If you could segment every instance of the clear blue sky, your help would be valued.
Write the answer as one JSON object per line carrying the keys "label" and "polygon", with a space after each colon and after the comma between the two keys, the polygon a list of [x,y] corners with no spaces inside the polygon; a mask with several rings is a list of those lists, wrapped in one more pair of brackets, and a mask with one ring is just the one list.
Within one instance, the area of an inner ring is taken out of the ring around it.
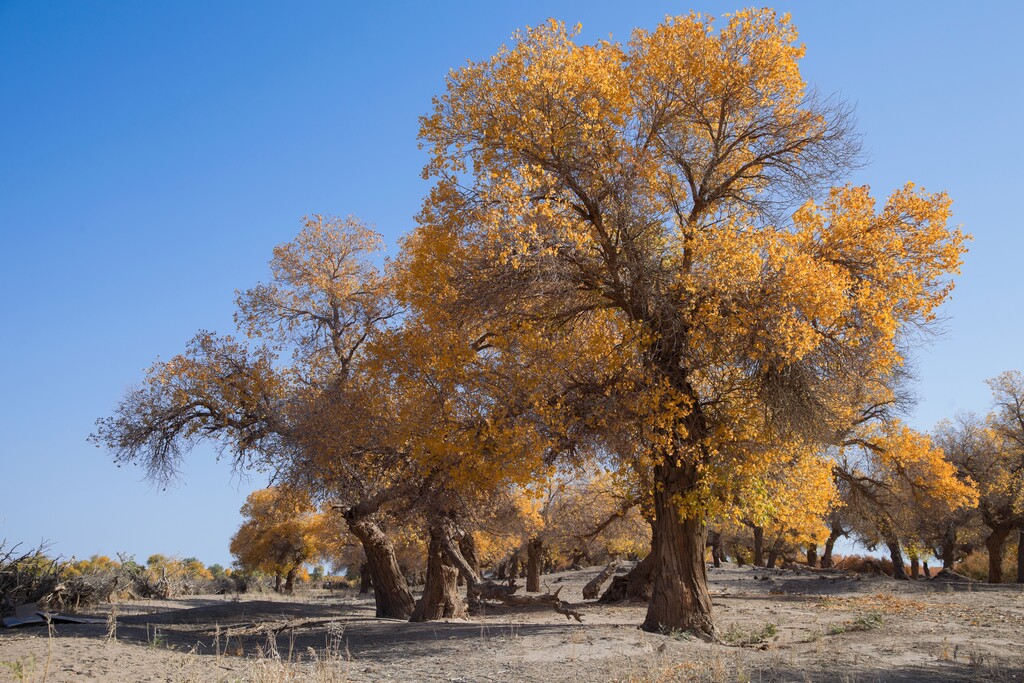
{"label": "clear blue sky", "polygon": [[[0,2],[0,290],[0,539],[32,543],[49,538],[59,554],[83,557],[93,553],[178,554],[228,564],[227,540],[240,521],[237,508],[262,479],[239,480],[205,448],[190,456],[182,486],[154,492],[136,469],[117,469],[106,454],[85,442],[96,418],[108,413],[154,358],[175,355],[198,328],[230,333],[233,292],[264,278],[271,247],[293,237],[305,212],[355,214],[377,225],[392,245],[410,226],[426,186],[418,174],[425,157],[416,146],[417,116],[426,113],[449,68],[491,55],[519,27],[552,17],[583,25],[582,40],[626,39],[632,26],[652,27],[666,15],[696,9],[719,15],[742,4],[642,2],[303,3],[227,2]],[[1021,219],[1024,3],[779,3],[776,8],[791,12],[809,51],[802,70],[809,81],[854,102],[872,163],[854,179],[882,196],[908,180],[953,195],[956,217],[975,237],[951,305],[946,336],[918,354],[920,403],[911,423],[925,429],[959,409],[985,410],[989,398],[983,380],[1005,369],[1024,368],[1020,295],[1024,236]]]}

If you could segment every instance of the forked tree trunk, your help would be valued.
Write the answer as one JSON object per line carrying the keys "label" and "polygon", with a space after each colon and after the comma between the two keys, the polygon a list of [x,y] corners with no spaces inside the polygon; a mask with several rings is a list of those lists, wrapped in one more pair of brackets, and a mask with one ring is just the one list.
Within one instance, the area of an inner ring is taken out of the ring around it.
{"label": "forked tree trunk", "polygon": [[346,517],[348,528],[363,546],[374,592],[377,617],[388,618],[409,619],[415,607],[415,603],[405,577],[401,571],[395,555],[393,544],[383,531],[369,517],[357,517],[350,513]]}
{"label": "forked tree trunk", "polygon": [[1017,562],[1016,582],[1020,584],[1024,584],[1024,530],[1018,531]]}
{"label": "forked tree trunk", "polygon": [[818,549],[816,544],[811,544],[807,546],[806,555],[806,560],[807,566],[812,567],[817,567],[818,555],[817,551]]}
{"label": "forked tree trunk", "polygon": [[820,563],[820,568],[831,568],[833,565],[833,552],[835,544],[842,535],[844,531],[837,526],[832,526],[830,530],[830,534],[825,544],[823,554]]}
{"label": "forked tree trunk", "polygon": [[693,469],[663,462],[654,467],[654,500],[655,526],[658,542],[652,552],[655,556],[654,583],[646,617],[641,628],[646,631],[661,632],[682,631],[713,637],[715,632],[712,614],[712,603],[707,584],[707,574],[704,556],[706,537],[705,519],[693,510],[684,515],[679,506],[679,499],[697,482]]}
{"label": "forked tree trunk", "polygon": [[529,540],[527,544],[527,571],[526,592],[540,592],[541,554],[543,547],[543,543],[542,539],[536,537]]}
{"label": "forked tree trunk", "polygon": [[1010,533],[1010,529],[1004,528],[995,528],[986,539],[985,542],[989,557],[988,570],[988,583],[997,584],[1002,582],[1002,572],[1003,550],[1006,540]]}
{"label": "forked tree trunk", "polygon": [[447,618],[460,618],[466,615],[467,609],[465,602],[459,594],[457,586],[458,570],[447,555],[443,542],[442,532],[438,529],[431,528],[424,591],[409,620],[415,622],[429,621]]}
{"label": "forked tree trunk", "polygon": [[900,580],[910,580],[906,572],[903,557],[898,540],[890,539],[885,541],[886,545],[889,550],[893,568],[893,578]]}
{"label": "forked tree trunk", "polygon": [[764,567],[765,565],[763,546],[763,527],[757,526],[753,526],[753,551],[754,555],[753,560],[753,565],[757,567]]}

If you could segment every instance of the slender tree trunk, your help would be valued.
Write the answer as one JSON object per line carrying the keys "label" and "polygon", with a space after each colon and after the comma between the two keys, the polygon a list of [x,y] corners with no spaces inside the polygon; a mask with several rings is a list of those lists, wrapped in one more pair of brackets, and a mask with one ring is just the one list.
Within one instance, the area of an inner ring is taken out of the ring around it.
{"label": "slender tree trunk", "polygon": [[542,539],[536,537],[529,540],[527,544],[527,573],[526,592],[540,592],[540,578],[543,543]]}
{"label": "slender tree trunk", "polygon": [[386,618],[409,619],[415,607],[415,603],[405,577],[401,571],[395,555],[393,544],[383,531],[368,517],[355,516],[350,511],[346,516],[348,528],[362,544],[367,561],[376,603],[376,616]]}
{"label": "slender tree trunk", "polygon": [[989,557],[988,576],[988,583],[997,584],[1002,582],[1002,571],[1003,551],[1006,539],[1009,537],[1010,530],[1006,528],[995,528],[986,539],[985,542]]}
{"label": "slender tree trunk", "polygon": [[806,555],[806,562],[807,566],[812,567],[816,567],[818,560],[818,549],[816,544],[811,544],[807,546]]}
{"label": "slender tree trunk", "polygon": [[282,575],[278,571],[275,575],[275,585],[274,589],[276,593],[282,593]]}
{"label": "slender tree trunk", "polygon": [[1017,566],[1016,583],[1020,584],[1024,584],[1024,530],[1018,531],[1017,562]]}
{"label": "slender tree trunk", "polygon": [[898,540],[888,538],[885,542],[890,554],[891,559],[893,566],[893,578],[900,580],[909,580],[910,577],[907,574],[905,569],[904,560]]}
{"label": "slender tree trunk", "polygon": [[942,560],[943,568],[953,571],[955,560],[955,551],[957,539],[957,530],[955,526],[951,524],[944,531],[940,559]]}
{"label": "slender tree trunk", "polygon": [[679,630],[697,633],[703,636],[714,636],[715,631],[712,612],[712,603],[707,585],[707,573],[704,557],[706,534],[705,520],[697,513],[690,511],[684,517],[679,506],[679,498],[691,489],[696,481],[696,474],[691,467],[674,466],[670,457],[654,467],[654,500],[655,526],[658,542],[652,552],[655,556],[654,583],[646,617],[642,627],[645,631],[664,632]]}
{"label": "slender tree trunk", "polygon": [[923,561],[922,564],[923,574],[926,579],[932,579],[929,566],[927,561]]}
{"label": "slender tree trunk", "polygon": [[920,562],[919,558],[915,555],[910,557],[911,567],[911,573],[910,577],[912,580],[916,580],[920,578]]}
{"label": "slender tree trunk", "polygon": [[833,525],[830,530],[830,534],[825,544],[823,554],[820,563],[820,568],[831,568],[833,565],[833,552],[835,544],[842,535],[843,531],[839,526]]}
{"label": "slender tree trunk", "polygon": [[442,533],[439,529],[431,528],[424,591],[410,618],[412,622],[430,621],[446,618],[459,618],[465,615],[467,611],[465,603],[458,592],[457,583],[459,572],[446,553],[443,543]]}
{"label": "slender tree trunk", "polygon": [[753,560],[753,565],[757,567],[765,567],[764,552],[763,527],[757,526],[753,526],[753,546],[754,555]]}
{"label": "slender tree trunk", "polygon": [[746,565],[746,561],[744,557],[745,552],[741,549],[737,543],[733,543],[733,547],[735,560],[738,567],[742,567]]}
{"label": "slender tree trunk", "polygon": [[779,555],[782,549],[783,541],[783,536],[782,532],[779,532],[772,544],[769,553],[767,564],[767,568],[775,568]]}
{"label": "slender tree trunk", "polygon": [[508,577],[511,579],[515,579],[520,577],[520,558],[517,550],[517,553],[513,555],[509,561],[509,572]]}

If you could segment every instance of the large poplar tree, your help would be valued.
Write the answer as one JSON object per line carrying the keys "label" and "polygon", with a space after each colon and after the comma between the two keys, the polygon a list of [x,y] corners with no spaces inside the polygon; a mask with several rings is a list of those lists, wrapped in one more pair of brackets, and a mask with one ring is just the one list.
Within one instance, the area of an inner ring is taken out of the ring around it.
{"label": "large poplar tree", "polygon": [[[629,42],[582,45],[557,21],[526,31],[492,57],[452,72],[433,112],[422,120],[421,138],[431,157],[424,174],[435,183],[405,248],[411,267],[434,305],[445,305],[465,324],[475,326],[496,352],[516,338],[558,339],[584,326],[605,330],[590,348],[592,358],[615,364],[588,411],[609,411],[605,426],[645,447],[624,464],[653,471],[654,584],[644,629],[715,633],[704,563],[705,523],[715,499],[750,468],[762,472],[780,442],[796,439],[826,443],[848,427],[874,387],[903,362],[898,349],[903,329],[927,323],[952,288],[948,277],[959,268],[964,236],[948,227],[950,199],[908,185],[892,194],[879,210],[866,187],[831,187],[857,162],[858,144],[845,107],[808,89],[798,68],[804,52],[788,19],[766,10],[737,12],[717,31],[710,18],[696,14],[669,19],[650,32],[637,29]],[[541,407],[548,417],[562,406],[569,421],[581,412],[550,396]],[[586,387],[570,385],[560,397],[580,396]]]}

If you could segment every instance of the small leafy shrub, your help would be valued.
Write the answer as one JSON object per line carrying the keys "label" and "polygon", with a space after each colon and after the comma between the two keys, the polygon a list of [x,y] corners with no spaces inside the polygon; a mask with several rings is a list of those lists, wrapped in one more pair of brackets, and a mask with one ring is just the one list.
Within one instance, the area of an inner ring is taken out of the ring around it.
{"label": "small leafy shrub", "polygon": [[759,628],[745,629],[737,625],[733,625],[722,634],[722,641],[733,645],[744,646],[754,645],[762,643],[778,634],[778,629],[776,624],[772,623],[767,623]]}
{"label": "small leafy shrub", "polygon": [[883,618],[881,613],[873,612],[855,619],[832,625],[825,631],[829,635],[836,635],[853,632],[860,632],[873,630],[881,626],[883,622]]}

